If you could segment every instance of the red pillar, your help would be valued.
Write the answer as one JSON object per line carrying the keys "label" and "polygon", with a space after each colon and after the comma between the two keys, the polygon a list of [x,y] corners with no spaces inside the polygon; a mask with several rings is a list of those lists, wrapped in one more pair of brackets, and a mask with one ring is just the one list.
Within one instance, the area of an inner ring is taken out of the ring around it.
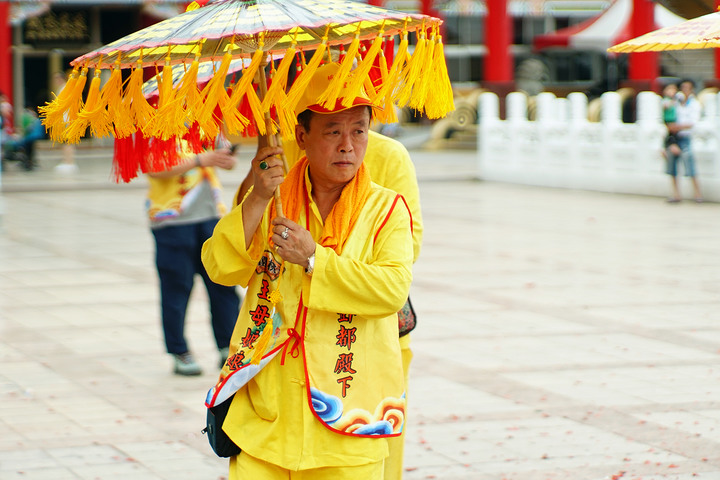
{"label": "red pillar", "polygon": [[512,89],[514,81],[513,74],[513,59],[510,50],[512,35],[512,21],[507,11],[507,0],[487,0],[487,14],[485,22],[485,43],[488,51],[485,58],[484,73],[485,83],[488,88],[501,90]]}
{"label": "red pillar", "polygon": [[[659,75],[658,56],[658,52],[645,52],[641,53],[631,53],[629,57],[629,70],[628,74],[630,82],[634,84],[637,88],[644,89],[651,88],[653,82]],[[632,38],[636,37],[655,30],[654,8],[656,3],[652,0],[633,0],[633,12],[631,22]]]}
{"label": "red pillar", "polygon": [[12,47],[12,28],[9,22],[9,12],[10,6],[9,2],[0,2],[0,90],[7,94],[12,100],[13,88],[12,80],[13,70]]}
{"label": "red pillar", "polygon": [[434,0],[421,0],[421,12],[422,14],[434,17],[438,17],[440,16],[438,11],[433,8]]}

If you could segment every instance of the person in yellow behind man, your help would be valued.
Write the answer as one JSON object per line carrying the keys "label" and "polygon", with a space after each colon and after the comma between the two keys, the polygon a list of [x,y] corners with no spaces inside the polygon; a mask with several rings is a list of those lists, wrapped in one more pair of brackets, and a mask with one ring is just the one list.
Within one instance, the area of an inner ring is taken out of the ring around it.
{"label": "person in yellow behind man", "polygon": [[[230,459],[230,479],[383,479],[389,439],[401,434],[405,421],[405,393],[396,314],[407,298],[412,275],[413,248],[411,216],[401,196],[372,182],[363,160],[367,146],[372,103],[364,92],[356,93],[349,109],[340,104],[349,93],[343,89],[333,110],[318,106],[318,99],[340,65],[332,63],[318,69],[297,108],[296,140],[307,155],[283,178],[280,147],[262,147],[252,161],[253,186],[241,203],[219,222],[212,237],[203,246],[202,260],[211,278],[220,284],[248,286],[231,342],[230,354],[218,383],[208,396],[209,407],[235,393],[222,428],[243,451]],[[285,218],[277,217],[273,192],[279,185]]]}
{"label": "person in yellow behind man", "polygon": [[[403,144],[396,140],[371,130],[369,131],[367,149],[363,162],[369,171],[371,180],[376,183],[399,193],[403,196],[411,212],[413,225],[413,262],[417,261],[421,249],[423,229],[419,191],[415,169],[408,151]],[[402,480],[405,433],[389,440],[390,455],[385,461],[385,480]],[[402,353],[406,392],[409,384],[409,369],[412,358],[409,332],[402,333],[399,339]],[[296,141],[285,141],[283,145],[283,151],[290,168],[306,153],[300,149]],[[253,175],[251,169],[233,197],[234,206],[239,203],[252,185]],[[264,145],[259,137],[260,148]]]}

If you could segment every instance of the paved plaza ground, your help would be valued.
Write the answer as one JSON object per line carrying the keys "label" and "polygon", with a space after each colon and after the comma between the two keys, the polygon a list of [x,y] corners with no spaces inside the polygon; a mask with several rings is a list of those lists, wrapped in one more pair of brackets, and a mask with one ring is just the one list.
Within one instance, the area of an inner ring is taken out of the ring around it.
{"label": "paved plaza ground", "polygon": [[[425,228],[424,248],[415,269],[411,294],[420,322],[414,334],[404,479],[489,480],[720,480],[720,204],[667,204],[660,198],[523,187],[475,180],[475,152],[413,150],[421,189]],[[108,149],[78,150],[79,172],[63,176],[51,171],[60,153],[43,149],[39,171],[23,172],[12,165],[4,172],[0,232],[0,479],[211,480],[227,478],[227,461],[214,456],[200,430],[204,424],[204,394],[216,379],[218,355],[211,337],[204,288],[195,288],[188,316],[188,338],[206,374],[193,378],[174,377],[162,340],[152,238],[144,216],[144,178],[128,185],[112,185]],[[247,149],[236,170],[222,175],[228,197],[248,167]]]}

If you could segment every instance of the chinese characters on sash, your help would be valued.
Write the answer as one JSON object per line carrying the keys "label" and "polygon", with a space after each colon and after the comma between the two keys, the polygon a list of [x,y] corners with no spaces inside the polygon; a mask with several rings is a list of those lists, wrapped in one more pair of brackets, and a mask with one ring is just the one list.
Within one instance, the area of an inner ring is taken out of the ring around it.
{"label": "chinese characters on sash", "polygon": [[356,373],[352,366],[353,358],[352,345],[356,340],[356,327],[351,327],[352,321],[355,315],[347,314],[338,314],[339,329],[336,338],[337,340],[336,345],[340,348],[334,371],[339,377],[336,381],[342,385],[342,397],[346,397],[347,391],[351,386],[350,382],[354,379],[352,375]]}

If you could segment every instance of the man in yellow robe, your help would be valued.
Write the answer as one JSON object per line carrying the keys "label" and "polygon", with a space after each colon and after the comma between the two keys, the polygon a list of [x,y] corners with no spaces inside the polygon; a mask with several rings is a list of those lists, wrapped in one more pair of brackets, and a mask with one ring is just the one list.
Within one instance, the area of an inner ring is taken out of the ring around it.
{"label": "man in yellow robe", "polygon": [[[398,141],[371,130],[368,134],[368,144],[363,162],[367,167],[372,181],[401,194],[404,198],[411,212],[413,225],[413,262],[417,261],[422,246],[423,227],[419,191],[415,169],[408,151],[403,144]],[[390,455],[385,462],[385,480],[402,480],[405,433],[399,437],[389,439]],[[409,333],[400,337],[406,392],[409,384],[409,369],[412,358]],[[283,142],[283,151],[289,167],[294,166],[305,154],[295,141]],[[233,200],[235,206],[239,203],[252,185],[253,176],[251,170],[238,189]],[[260,148],[264,146],[260,137]]]}
{"label": "man in yellow robe", "polygon": [[[410,213],[399,195],[372,182],[363,161],[367,146],[371,104],[365,93],[353,94],[354,101],[348,109],[340,104],[347,92],[343,91],[334,109],[325,109],[316,101],[339,67],[330,63],[317,71],[300,105],[295,139],[307,155],[283,178],[279,148],[261,148],[252,162],[253,187],[238,206],[221,220],[203,249],[203,261],[211,278],[221,284],[247,286],[248,290],[231,342],[230,355],[217,386],[209,395],[209,406],[236,392],[222,430],[243,450],[230,461],[230,479],[384,479],[384,460],[388,455],[388,438],[399,436],[405,423],[405,393],[396,314],[408,295],[413,254]],[[285,218],[275,215],[280,206],[272,198],[279,184]],[[258,367],[264,367],[253,377],[235,381]]]}

